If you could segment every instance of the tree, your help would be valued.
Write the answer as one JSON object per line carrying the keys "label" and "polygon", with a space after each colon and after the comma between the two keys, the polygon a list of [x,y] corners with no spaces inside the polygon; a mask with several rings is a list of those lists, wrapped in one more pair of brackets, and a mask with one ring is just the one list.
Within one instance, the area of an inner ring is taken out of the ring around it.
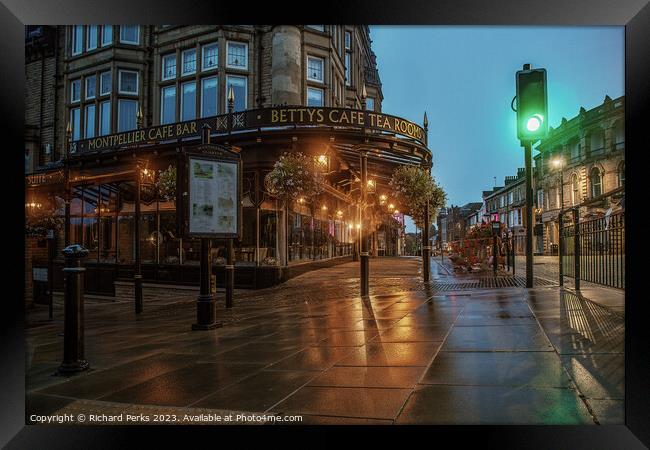
{"label": "tree", "polygon": [[438,210],[445,205],[446,199],[446,194],[427,170],[416,166],[399,166],[393,173],[390,184],[394,191],[394,196],[401,205],[406,208],[418,227],[423,227],[425,210],[427,201],[429,202],[429,224],[434,221]]}

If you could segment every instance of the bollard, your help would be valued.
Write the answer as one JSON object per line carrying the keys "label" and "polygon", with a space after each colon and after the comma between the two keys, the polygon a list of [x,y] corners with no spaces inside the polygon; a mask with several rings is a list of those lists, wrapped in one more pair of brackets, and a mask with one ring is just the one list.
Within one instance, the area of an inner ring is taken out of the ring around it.
{"label": "bollard", "polygon": [[81,265],[81,260],[89,254],[88,250],[77,244],[66,247],[62,252],[65,258],[66,265],[63,270],[65,281],[64,316],[64,352],[63,361],[57,371],[62,374],[74,373],[88,369],[89,365],[84,356],[84,273],[86,269]]}

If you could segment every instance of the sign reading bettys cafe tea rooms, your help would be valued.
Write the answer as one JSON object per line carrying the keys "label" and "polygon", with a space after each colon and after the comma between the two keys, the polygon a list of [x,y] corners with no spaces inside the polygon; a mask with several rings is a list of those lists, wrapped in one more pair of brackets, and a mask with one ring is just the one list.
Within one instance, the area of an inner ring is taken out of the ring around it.
{"label": "sign reading bettys cafe tea rooms", "polygon": [[425,146],[425,133],[423,128],[414,123],[398,117],[370,111],[342,108],[288,106],[250,110],[171,124],[157,126],[110,135],[97,137],[73,142],[72,147],[73,152],[78,153],[108,150],[148,143],[154,143],[166,140],[199,137],[204,124],[208,124],[215,133],[226,133],[231,129],[239,132],[248,130],[255,131],[260,128],[269,128],[289,126],[321,126],[359,129],[363,128],[393,133],[416,141]]}

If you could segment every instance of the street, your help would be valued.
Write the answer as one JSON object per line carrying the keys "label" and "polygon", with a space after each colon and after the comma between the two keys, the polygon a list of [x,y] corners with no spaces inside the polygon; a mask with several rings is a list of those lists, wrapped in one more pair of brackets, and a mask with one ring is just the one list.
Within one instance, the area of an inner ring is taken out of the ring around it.
{"label": "street", "polygon": [[[353,262],[313,271],[269,289],[236,292],[234,308],[226,310],[220,293],[217,317],[224,326],[211,331],[190,331],[197,309],[192,295],[159,305],[144,305],[144,313],[135,317],[132,303],[86,301],[86,357],[92,369],[68,379],[53,375],[61,361],[63,344],[62,304],[55,304],[55,321],[48,322],[46,305],[28,310],[27,415],[60,414],[164,414],[192,418],[189,423],[212,423],[206,414],[246,413],[264,415],[261,423],[277,423],[277,418],[301,416],[297,424],[623,424],[624,343],[623,292],[593,288],[588,299],[548,283],[530,290],[520,287],[482,288],[476,275],[456,275],[433,257],[431,284],[422,283],[419,258],[371,258],[370,297],[359,298],[359,265]],[[536,259],[536,275],[552,278],[553,263]]]}

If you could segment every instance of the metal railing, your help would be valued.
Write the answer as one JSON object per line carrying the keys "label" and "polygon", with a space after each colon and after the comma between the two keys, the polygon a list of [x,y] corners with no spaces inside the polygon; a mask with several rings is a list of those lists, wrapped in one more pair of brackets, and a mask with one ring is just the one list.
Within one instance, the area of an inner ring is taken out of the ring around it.
{"label": "metal railing", "polygon": [[561,233],[561,237],[564,241],[562,252],[562,267],[564,276],[574,277],[578,289],[580,280],[621,289],[625,289],[625,220],[623,211],[606,217],[588,220],[563,226]]}

